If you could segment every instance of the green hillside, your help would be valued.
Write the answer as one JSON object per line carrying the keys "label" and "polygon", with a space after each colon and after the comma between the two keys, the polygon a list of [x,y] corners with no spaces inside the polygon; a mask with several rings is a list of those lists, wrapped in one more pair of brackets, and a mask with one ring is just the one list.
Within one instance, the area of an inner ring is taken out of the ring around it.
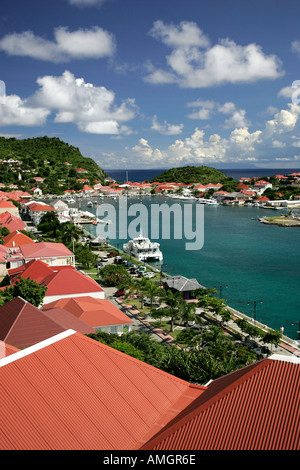
{"label": "green hillside", "polygon": [[184,166],[186,167],[173,168],[165,171],[158,176],[153,179],[152,182],[158,181],[159,182],[179,182],[187,184],[190,183],[199,183],[203,184],[214,183],[224,183],[228,181],[228,177],[223,173],[215,168],[204,166]]}
{"label": "green hillside", "polygon": [[[35,183],[34,177],[38,176],[44,178],[43,184],[38,184],[44,192],[55,193],[59,193],[66,189],[81,189],[82,184],[76,180],[83,178],[88,179],[90,184],[94,184],[95,179],[102,184],[107,175],[96,163],[93,159],[85,157],[82,155],[79,149],[55,137],[53,138],[46,137],[41,137],[25,139],[8,138],[0,137],[0,181],[5,184],[17,184],[27,190]],[[80,175],[75,171],[79,168],[82,168],[88,172]],[[3,162],[10,159],[21,162],[9,164]],[[21,180],[18,179],[21,174]]]}

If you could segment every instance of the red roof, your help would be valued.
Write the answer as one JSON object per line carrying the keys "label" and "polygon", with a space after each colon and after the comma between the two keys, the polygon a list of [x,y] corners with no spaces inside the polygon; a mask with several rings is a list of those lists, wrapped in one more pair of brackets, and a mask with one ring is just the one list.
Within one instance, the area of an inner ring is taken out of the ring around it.
{"label": "red roof", "polygon": [[87,337],[69,330],[44,342],[16,353],[0,361],[1,404],[0,411],[1,428],[0,450],[129,450],[140,446],[139,442],[152,437],[155,433],[173,419],[197,397],[203,393],[204,387],[192,385],[187,382]]}
{"label": "red roof", "polygon": [[31,261],[19,267],[9,270],[9,275],[13,284],[19,277],[32,279],[39,283],[47,286],[46,296],[59,295],[66,295],[70,296],[78,294],[84,294],[89,295],[93,293],[102,293],[103,291],[99,284],[90,277],[78,271],[72,266],[68,265],[62,266],[49,266],[44,262],[40,260],[31,260]]}
{"label": "red roof", "polygon": [[133,323],[133,321],[128,317],[118,308],[107,299],[96,299],[89,296],[81,296],[83,297],[61,299],[47,304],[42,308],[46,309],[60,307],[66,310],[90,325],[94,327],[113,325],[117,325]]}
{"label": "red roof", "polygon": [[147,450],[178,451],[187,450],[300,450],[300,422],[299,418],[300,402],[300,362],[293,358],[289,360],[265,359],[211,382],[204,393],[198,398],[168,426],[160,432],[141,449]]}
{"label": "red roof", "polygon": [[48,205],[35,202],[30,202],[32,203],[27,204],[27,208],[28,207],[30,211],[55,211],[55,209],[51,206]]}
{"label": "red roof", "polygon": [[8,248],[3,245],[0,244],[0,262],[5,263],[5,265],[7,261],[6,257],[8,249]]}
{"label": "red roof", "polygon": [[15,216],[7,211],[5,212],[0,214],[0,226],[8,228],[10,232],[12,232],[16,230],[26,230],[26,225],[19,217]]}
{"label": "red roof", "polygon": [[16,268],[10,269],[8,271],[12,284],[17,278],[21,277],[26,279],[31,278],[37,282],[41,282],[44,278],[46,276],[52,273],[53,271],[50,266],[48,266],[44,261],[34,259]]}
{"label": "red roof", "polygon": [[20,245],[20,249],[25,259],[36,258],[41,258],[62,257],[69,257],[74,255],[64,244],[60,243],[43,242],[39,242],[39,243]]}
{"label": "red roof", "polygon": [[8,247],[17,247],[23,244],[33,244],[35,243],[33,239],[22,233],[17,230],[15,230],[3,238],[4,242],[3,244]]}
{"label": "red roof", "polygon": [[18,351],[20,350],[2,341],[0,341],[0,360],[13,354]]}
{"label": "red roof", "polygon": [[88,276],[80,272],[75,270],[71,266],[69,270],[66,266],[66,269],[62,269],[55,271],[43,278],[43,285],[47,285],[47,290],[46,297],[54,295],[65,295],[70,296],[78,294],[83,294],[90,295],[96,293],[104,292],[98,283]]}
{"label": "red roof", "polygon": [[1,202],[0,200],[0,208],[15,208],[15,206],[12,202],[7,200],[7,201],[2,200]]}
{"label": "red roof", "polygon": [[57,309],[44,311],[34,306],[20,297],[16,298],[0,307],[0,339],[12,345],[17,348],[22,349],[42,341],[71,328],[83,334],[96,333],[93,328],[63,309]]}

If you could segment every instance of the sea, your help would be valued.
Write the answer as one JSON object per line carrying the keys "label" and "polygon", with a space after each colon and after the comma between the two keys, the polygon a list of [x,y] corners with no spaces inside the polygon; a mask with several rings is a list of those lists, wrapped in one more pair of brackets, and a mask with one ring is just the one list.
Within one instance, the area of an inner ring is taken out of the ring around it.
{"label": "sea", "polygon": [[[170,239],[164,239],[161,232],[155,241],[159,242],[163,257],[162,270],[170,275],[180,275],[190,278],[196,278],[201,285],[210,288],[215,288],[229,306],[253,318],[255,309],[255,319],[269,327],[278,330],[283,327],[285,335],[293,339],[299,339],[300,315],[300,227],[282,227],[263,224],[258,221],[258,217],[273,215],[273,211],[256,207],[218,206],[205,206],[203,224],[203,246],[197,250],[187,250],[184,235],[181,240],[174,237],[174,220],[170,218]],[[150,212],[152,204],[180,204],[183,214],[187,204],[194,217],[196,202],[185,201],[162,196],[140,197],[128,197],[128,204],[143,204]],[[134,181],[142,181],[153,178],[159,174],[154,170],[129,170],[127,174],[122,170],[105,171],[117,181],[127,180]],[[249,170],[225,170],[227,175],[236,178],[252,176],[271,176],[275,174],[288,174],[299,170],[295,169]],[[129,238],[120,237],[116,229],[116,235],[108,237],[110,244],[120,249]],[[93,235],[97,235],[101,224],[84,227]],[[116,209],[116,213],[120,212],[119,199],[108,201]],[[107,225],[108,235],[114,232],[111,225]],[[107,203],[107,199],[99,199],[98,208],[103,202]],[[151,235],[151,222],[149,218],[148,235]],[[155,267],[160,268],[157,262]],[[91,210],[96,212],[97,208]]]}

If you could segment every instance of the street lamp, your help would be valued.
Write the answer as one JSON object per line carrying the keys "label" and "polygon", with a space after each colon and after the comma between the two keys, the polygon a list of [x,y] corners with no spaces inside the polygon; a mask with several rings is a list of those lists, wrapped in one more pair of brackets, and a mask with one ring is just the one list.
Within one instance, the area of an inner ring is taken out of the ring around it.
{"label": "street lamp", "polygon": [[220,285],[218,286],[214,286],[215,288],[219,288],[220,295],[219,293],[220,300],[222,297],[222,289],[223,287],[228,288],[228,285]]}
{"label": "street lamp", "polygon": [[162,285],[162,268],[163,266],[167,266],[167,264],[163,264],[163,262],[160,266],[160,285]]}
{"label": "street lamp", "polygon": [[254,323],[256,323],[256,305],[257,303],[261,303],[262,305],[263,301],[261,299],[260,301],[256,301],[248,302],[248,304],[249,306],[252,302],[254,305],[254,311],[253,315]]}

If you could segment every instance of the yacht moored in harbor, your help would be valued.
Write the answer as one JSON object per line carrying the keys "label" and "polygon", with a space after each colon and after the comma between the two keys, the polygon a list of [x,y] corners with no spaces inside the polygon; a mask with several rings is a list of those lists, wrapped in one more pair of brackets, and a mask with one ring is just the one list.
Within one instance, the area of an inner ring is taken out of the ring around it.
{"label": "yacht moored in harbor", "polygon": [[199,198],[198,201],[200,204],[211,205],[218,205],[218,203],[215,199],[211,199]]}
{"label": "yacht moored in harbor", "polygon": [[160,249],[160,244],[156,242],[151,242],[149,238],[145,237],[141,234],[139,236],[134,238],[123,245],[124,252],[129,254],[135,257],[141,261],[162,261],[163,257],[162,253]]}

